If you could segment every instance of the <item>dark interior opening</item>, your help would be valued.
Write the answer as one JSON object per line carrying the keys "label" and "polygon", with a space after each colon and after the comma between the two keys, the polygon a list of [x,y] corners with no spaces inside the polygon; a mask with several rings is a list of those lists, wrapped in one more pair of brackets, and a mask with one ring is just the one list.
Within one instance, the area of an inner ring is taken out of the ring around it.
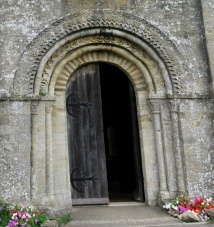
{"label": "dark interior opening", "polygon": [[138,130],[136,110],[136,104],[133,86],[127,76],[119,69],[112,65],[104,63],[100,63],[100,74],[103,117],[104,132],[106,159],[108,186],[109,196],[110,202],[119,201],[133,201],[135,200],[143,202],[144,200],[142,171],[140,154]]}

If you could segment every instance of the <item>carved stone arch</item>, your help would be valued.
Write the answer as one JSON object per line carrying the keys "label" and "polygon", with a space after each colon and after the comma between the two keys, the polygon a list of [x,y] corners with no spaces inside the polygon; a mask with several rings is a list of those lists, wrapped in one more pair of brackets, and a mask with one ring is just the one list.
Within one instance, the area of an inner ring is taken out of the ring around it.
{"label": "carved stone arch", "polygon": [[[54,90],[60,90],[65,91],[67,82],[65,78],[70,76],[76,69],[82,65],[87,63],[92,62],[102,61],[111,63],[116,65],[124,71],[125,71],[133,83],[136,90],[140,90],[140,87],[145,86],[145,81],[148,88],[150,97],[156,96],[164,98],[164,84],[160,83],[161,86],[158,86],[153,79],[147,69],[141,62],[130,55],[123,50],[118,50],[115,48],[109,48],[108,46],[102,45],[101,47],[97,46],[88,47],[82,48],[78,51],[78,50],[58,64],[53,73],[50,81],[49,88],[49,94],[54,95]],[[72,56],[76,53],[77,51],[77,56]],[[98,52],[100,51],[105,51],[104,53]],[[121,54],[119,56],[118,52]],[[115,54],[114,51],[117,51]]]}
{"label": "carved stone arch", "polygon": [[[60,67],[61,71],[58,77],[54,78],[50,81],[50,85],[49,89],[50,95],[53,95],[59,93],[64,93],[66,89],[67,81],[74,71],[76,70],[83,65],[88,63],[95,62],[103,62],[115,65],[115,66],[123,71],[129,78],[132,82],[134,86],[136,92],[139,92],[147,90],[147,84],[144,80],[142,76],[142,73],[136,65],[130,61],[122,57],[117,55],[114,53],[109,53],[107,50],[104,54],[99,52],[93,51],[94,52],[89,52],[84,54],[77,58],[67,62],[65,65]],[[149,84],[150,88],[153,92],[155,96],[153,82],[149,79]],[[57,72],[56,75],[57,77]]]}
{"label": "carved stone arch", "polygon": [[[87,54],[82,57],[80,56],[84,53],[98,51],[105,51],[109,53],[102,55],[102,59],[106,62],[110,61],[114,64],[118,61],[115,57],[116,55],[122,57],[126,63],[125,66],[129,61],[133,66],[133,61],[141,71],[141,75],[145,76],[145,81],[148,86],[150,97],[152,97],[155,95],[159,97],[164,97],[165,92],[167,95],[172,94],[172,86],[171,81],[168,75],[166,68],[164,68],[162,62],[154,54],[151,56],[144,50],[142,50],[140,46],[125,39],[117,36],[107,36],[103,35],[101,36],[88,36],[77,39],[67,43],[55,51],[43,67],[40,67],[44,70],[39,70],[35,82],[34,93],[38,95],[41,88],[46,93],[53,95],[54,86],[53,83],[56,83],[57,77],[62,73],[62,67],[57,70],[58,65],[65,63],[66,59],[70,59],[71,64],[76,70],[74,59],[81,57],[80,61],[84,62],[85,61],[98,61],[92,57],[97,55],[96,54],[88,56]],[[153,60],[153,56],[157,58]],[[123,70],[123,67],[118,66]],[[58,71],[58,74],[53,72]],[[112,61],[114,58],[114,63]],[[115,55],[113,56],[113,52]]]}
{"label": "carved stone arch", "polygon": [[128,34],[132,34],[132,35],[150,46],[163,61],[166,67],[172,82],[173,92],[175,94],[180,94],[187,93],[187,87],[189,87],[188,81],[184,81],[185,73],[183,67],[183,58],[178,51],[175,45],[170,41],[166,35],[157,28],[145,20],[124,12],[107,10],[95,10],[87,11],[76,12],[58,20],[42,31],[39,34],[29,45],[26,50],[22,55],[20,59],[14,82],[14,94],[19,95],[28,95],[34,93],[34,84],[38,69],[41,61],[48,58],[48,54],[51,48],[58,46],[65,41],[69,34],[73,34],[78,32],[87,34],[86,29],[90,29],[99,27],[100,33],[102,35],[102,29],[112,29],[118,32],[122,31]]}

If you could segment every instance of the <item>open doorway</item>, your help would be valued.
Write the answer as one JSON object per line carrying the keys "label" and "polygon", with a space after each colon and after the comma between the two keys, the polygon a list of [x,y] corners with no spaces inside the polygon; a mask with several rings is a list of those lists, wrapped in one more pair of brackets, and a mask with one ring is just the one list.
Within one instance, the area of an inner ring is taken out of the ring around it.
{"label": "open doorway", "polygon": [[99,204],[107,204],[114,201],[131,201],[135,200],[143,202],[144,200],[142,171],[137,119],[136,110],[135,96],[133,87],[127,76],[120,70],[112,65],[103,63],[91,63],[83,66],[73,73],[69,80],[67,85],[66,98],[68,137],[68,143],[70,170],[70,178],[72,189],[72,201],[73,205]]}
{"label": "open doorway", "polygon": [[99,63],[100,71],[100,78],[102,102],[103,122],[105,147],[106,161],[109,197],[110,202],[114,202],[118,201],[122,202],[127,201],[137,201],[144,202],[143,178],[142,171],[140,150],[139,141],[139,133],[137,121],[136,104],[135,96],[133,87],[127,76],[120,70],[112,65],[104,63]]}

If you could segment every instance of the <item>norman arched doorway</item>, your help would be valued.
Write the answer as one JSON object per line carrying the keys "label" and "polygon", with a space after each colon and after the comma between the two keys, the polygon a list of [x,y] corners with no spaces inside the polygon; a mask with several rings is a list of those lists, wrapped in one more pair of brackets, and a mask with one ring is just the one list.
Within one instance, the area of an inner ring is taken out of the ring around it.
{"label": "norman arched doorway", "polygon": [[182,62],[183,58],[173,43],[156,27],[145,20],[123,12],[107,10],[91,10],[67,16],[58,20],[42,31],[28,47],[20,59],[19,66],[14,79],[14,95],[30,102],[31,112],[31,154],[30,193],[33,203],[53,209],[64,209],[71,206],[71,197],[67,133],[66,102],[66,87],[69,79],[77,69],[89,63],[100,62],[111,64],[117,67],[125,73],[132,83],[135,91],[137,108],[142,164],[144,178],[145,200],[147,205],[154,206],[168,199],[175,198],[176,194],[186,192],[182,146],[180,139],[179,111],[179,104],[177,98],[182,97],[189,85],[184,79],[185,73]]}
{"label": "norman arched doorway", "polygon": [[143,185],[139,137],[134,90],[132,84],[124,73],[113,65],[102,63],[94,63],[83,66],[73,73],[68,82],[67,91],[68,140],[70,161],[72,200],[73,205],[86,204],[104,204],[115,201],[130,201],[137,200],[142,202],[144,199]]}

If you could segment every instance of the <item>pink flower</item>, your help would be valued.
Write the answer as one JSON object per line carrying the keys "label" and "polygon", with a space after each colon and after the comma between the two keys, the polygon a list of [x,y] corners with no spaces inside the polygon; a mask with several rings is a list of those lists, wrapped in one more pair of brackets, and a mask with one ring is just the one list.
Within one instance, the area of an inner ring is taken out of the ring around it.
{"label": "pink flower", "polygon": [[25,214],[27,218],[31,218],[31,215],[29,213],[25,213]]}
{"label": "pink flower", "polygon": [[20,211],[18,211],[17,215],[20,219],[22,215],[22,212]]}
{"label": "pink flower", "polygon": [[188,207],[184,207],[180,205],[178,205],[179,213],[180,214],[184,213],[185,211],[190,210]]}
{"label": "pink flower", "polygon": [[8,224],[9,227],[17,226],[19,223],[17,221],[11,220],[10,220]]}

